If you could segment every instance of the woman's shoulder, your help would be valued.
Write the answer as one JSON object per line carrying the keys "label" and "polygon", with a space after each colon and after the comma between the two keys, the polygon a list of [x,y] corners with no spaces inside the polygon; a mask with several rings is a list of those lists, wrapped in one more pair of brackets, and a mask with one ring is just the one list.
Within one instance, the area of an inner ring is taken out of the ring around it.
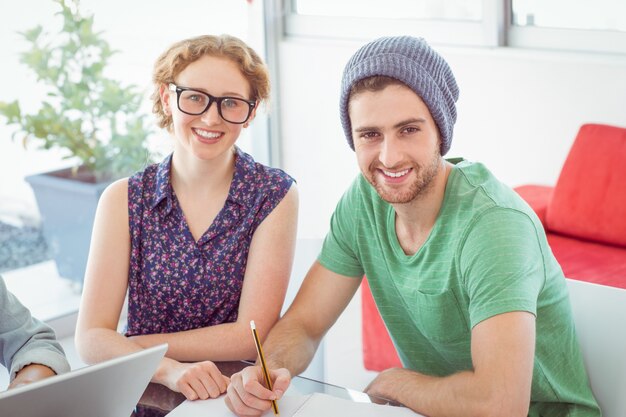
{"label": "woman's shoulder", "polygon": [[153,163],[147,166],[142,170],[135,173],[128,178],[129,184],[139,183],[143,183],[147,181],[154,181],[159,172],[162,168],[164,164],[169,164],[169,156],[160,162]]}
{"label": "woman's shoulder", "polygon": [[141,171],[137,172],[128,178],[128,189],[131,194],[137,193],[141,195],[151,190],[155,192],[157,188],[162,188],[165,184],[169,183],[171,160],[171,153],[160,162],[150,164]]}
{"label": "woman's shoulder", "polygon": [[109,211],[108,212],[120,210],[127,210],[126,208],[128,204],[128,196],[129,178],[123,178],[115,181],[108,185],[100,197],[98,202],[99,210]]}
{"label": "woman's shoulder", "polygon": [[248,154],[238,149],[238,155],[241,160],[241,164],[240,165],[242,173],[246,181],[253,183],[255,188],[259,189],[274,188],[278,186],[289,188],[295,181],[290,175],[283,170],[279,168],[269,166],[256,161]]}
{"label": "woman's shoulder", "polygon": [[106,198],[110,199],[112,198],[116,199],[123,196],[127,196],[129,184],[130,177],[125,177],[127,178],[122,178],[115,181],[108,185],[103,192],[101,198]]}

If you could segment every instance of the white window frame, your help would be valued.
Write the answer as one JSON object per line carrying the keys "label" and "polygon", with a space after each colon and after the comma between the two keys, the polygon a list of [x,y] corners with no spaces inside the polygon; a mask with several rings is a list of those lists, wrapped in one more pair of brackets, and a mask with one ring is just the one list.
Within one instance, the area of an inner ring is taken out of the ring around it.
{"label": "white window frame", "polygon": [[[257,36],[262,39],[262,45],[255,45],[258,52],[262,54],[269,69],[271,89],[268,113],[262,120],[256,120],[257,125],[256,129],[264,131],[259,136],[264,141],[255,147],[255,157],[259,162],[276,167],[282,168],[283,164],[281,148],[280,109],[279,105],[280,89],[280,78],[278,68],[278,48],[284,32],[282,17],[281,0],[260,0],[261,8],[252,8],[251,23],[257,25]],[[262,158],[256,155],[263,155]]]}
{"label": "white window frame", "polygon": [[626,54],[626,32],[611,30],[593,30],[548,28],[516,26],[512,24],[511,7],[512,0],[482,0],[483,17],[481,22],[440,20],[353,18],[297,15],[292,9],[291,0],[273,0],[281,4],[284,17],[284,37],[305,37],[362,40],[368,40],[376,37],[402,34],[425,37],[431,44],[479,47],[505,47],[616,54]]}
{"label": "white window frame", "polygon": [[[282,0],[285,19],[284,32],[286,36],[344,39],[369,39],[377,37],[402,34],[423,37],[433,44],[443,44],[473,46],[498,46],[503,42],[504,24],[504,14],[500,6],[501,0],[482,0],[483,20],[474,22],[470,21],[435,19],[400,19],[378,18],[335,17],[299,15],[292,10],[292,4],[290,0]],[[390,26],[394,31],[389,31]]]}
{"label": "white window frame", "polygon": [[541,49],[548,49],[565,51],[588,52],[616,54],[626,54],[626,32],[610,30],[590,30],[531,27],[515,26],[511,24],[508,31],[508,40],[507,45],[511,47]]}

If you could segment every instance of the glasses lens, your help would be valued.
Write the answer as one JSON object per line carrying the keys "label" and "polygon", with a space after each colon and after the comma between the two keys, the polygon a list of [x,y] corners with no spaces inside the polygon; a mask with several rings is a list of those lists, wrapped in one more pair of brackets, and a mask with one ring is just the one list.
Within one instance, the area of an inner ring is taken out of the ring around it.
{"label": "glasses lens", "polygon": [[222,99],[220,109],[222,117],[227,121],[234,123],[242,123],[246,121],[248,117],[250,111],[250,107],[249,103],[244,100],[236,98],[227,97]]}
{"label": "glasses lens", "polygon": [[209,96],[200,92],[195,91],[191,90],[185,90],[180,93],[179,101],[178,102],[180,110],[187,113],[199,115],[205,110],[209,101]]}

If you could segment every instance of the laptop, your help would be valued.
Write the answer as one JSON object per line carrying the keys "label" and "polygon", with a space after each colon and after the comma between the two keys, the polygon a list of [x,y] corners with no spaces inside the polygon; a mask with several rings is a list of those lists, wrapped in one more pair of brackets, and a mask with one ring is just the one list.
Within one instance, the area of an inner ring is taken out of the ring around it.
{"label": "laptop", "polygon": [[157,368],[167,349],[167,343],[137,352],[39,381],[0,393],[0,413],[2,417],[129,417]]}

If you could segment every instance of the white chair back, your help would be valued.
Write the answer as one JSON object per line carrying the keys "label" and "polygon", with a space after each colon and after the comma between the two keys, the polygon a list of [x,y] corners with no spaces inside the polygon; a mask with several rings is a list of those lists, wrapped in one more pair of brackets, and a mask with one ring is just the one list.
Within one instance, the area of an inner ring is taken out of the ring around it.
{"label": "white chair back", "polygon": [[626,417],[626,290],[618,288],[599,285],[581,281],[567,279],[574,320],[586,367],[594,394],[601,408],[604,417]]}

